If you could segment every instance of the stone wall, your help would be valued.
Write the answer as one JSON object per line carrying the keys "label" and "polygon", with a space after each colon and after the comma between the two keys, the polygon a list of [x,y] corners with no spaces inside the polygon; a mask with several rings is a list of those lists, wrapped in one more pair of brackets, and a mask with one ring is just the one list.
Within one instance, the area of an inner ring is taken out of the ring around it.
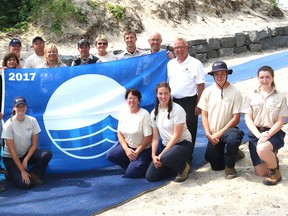
{"label": "stone wall", "polygon": [[[230,56],[235,55],[246,52],[260,52],[266,50],[272,50],[274,49],[288,47],[288,26],[284,27],[277,27],[273,29],[267,28],[266,30],[256,31],[252,31],[240,33],[236,33],[235,35],[230,37],[214,38],[196,40],[188,41],[189,50],[189,54],[195,57],[204,63],[207,59],[220,58],[224,56]],[[170,50],[173,50],[172,46],[167,48]]]}
{"label": "stone wall", "polygon": [[[200,39],[196,40],[188,41],[189,50],[189,54],[195,57],[204,63],[207,62],[207,59],[220,58],[224,56],[230,56],[235,55],[246,52],[260,52],[266,50],[272,50],[274,49],[288,47],[288,26],[284,27],[277,27],[273,29],[268,28],[265,30],[244,32],[242,33],[236,33],[234,36],[218,38]],[[77,56],[61,56],[61,60],[68,65],[71,65],[71,63]],[[162,48],[167,49],[173,52],[173,47],[165,45],[163,45]],[[115,54],[119,52],[119,49],[114,51]]]}

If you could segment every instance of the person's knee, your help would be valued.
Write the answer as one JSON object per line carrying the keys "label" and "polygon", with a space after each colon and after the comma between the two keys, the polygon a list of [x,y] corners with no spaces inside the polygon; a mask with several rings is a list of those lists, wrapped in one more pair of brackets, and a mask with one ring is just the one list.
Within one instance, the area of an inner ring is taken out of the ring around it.
{"label": "person's knee", "polygon": [[33,185],[32,186],[32,181],[30,177],[30,182],[31,183],[27,184],[22,181],[22,179],[18,179],[14,181],[14,186],[20,189],[31,189]]}
{"label": "person's knee", "polygon": [[47,150],[43,152],[42,158],[48,161],[50,161],[52,159],[53,155],[52,151],[48,150]]}

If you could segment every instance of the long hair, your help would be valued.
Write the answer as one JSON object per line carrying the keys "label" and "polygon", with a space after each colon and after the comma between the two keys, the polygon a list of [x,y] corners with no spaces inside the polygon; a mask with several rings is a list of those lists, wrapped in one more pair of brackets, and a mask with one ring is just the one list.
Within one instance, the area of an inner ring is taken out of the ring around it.
{"label": "long hair", "polygon": [[[169,93],[171,93],[171,89],[168,83],[166,82],[162,82],[157,85],[155,90],[156,94],[156,100],[155,105],[154,116],[155,114],[154,120],[156,120],[156,117],[159,111],[159,102],[160,104],[158,97],[157,98],[158,89],[162,87],[164,87],[168,89],[169,91]],[[168,119],[170,119],[170,112],[171,112],[173,107],[173,103],[170,95],[168,106]]]}
{"label": "long hair", "polygon": [[257,74],[258,78],[259,77],[259,73],[262,71],[265,71],[270,73],[273,79],[272,83],[271,84],[272,87],[275,88],[276,88],[276,86],[274,80],[274,70],[269,66],[263,66],[259,68]]}

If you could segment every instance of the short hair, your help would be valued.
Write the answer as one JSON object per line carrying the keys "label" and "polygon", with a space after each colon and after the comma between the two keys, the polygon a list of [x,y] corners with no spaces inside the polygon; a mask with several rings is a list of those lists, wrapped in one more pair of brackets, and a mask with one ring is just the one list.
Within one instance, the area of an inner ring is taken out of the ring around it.
{"label": "short hair", "polygon": [[97,42],[101,40],[106,41],[106,42],[108,46],[108,39],[105,35],[101,34],[98,36],[97,37],[95,40],[95,44],[96,46]]}
{"label": "short hair", "polygon": [[141,93],[138,89],[134,88],[131,88],[127,90],[125,94],[125,98],[127,101],[128,96],[130,93],[134,96],[138,97],[139,103],[141,101],[142,97]]}
{"label": "short hair", "polygon": [[19,65],[19,60],[16,54],[14,53],[9,53],[5,55],[3,59],[2,66],[3,68],[4,66],[7,67],[7,61],[11,58],[15,58],[18,65]]}
{"label": "short hair", "polygon": [[174,40],[174,44],[176,41],[183,41],[188,48],[188,44],[186,39],[182,37],[178,36],[180,37],[178,37]]}
{"label": "short hair", "polygon": [[137,37],[135,31],[130,30],[126,30],[124,33],[124,39],[126,35],[132,34],[136,37]]}

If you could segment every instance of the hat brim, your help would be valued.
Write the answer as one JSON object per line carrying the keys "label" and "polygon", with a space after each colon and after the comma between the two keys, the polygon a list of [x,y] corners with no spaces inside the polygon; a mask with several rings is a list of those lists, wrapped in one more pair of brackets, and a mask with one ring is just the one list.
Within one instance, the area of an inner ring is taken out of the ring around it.
{"label": "hat brim", "polygon": [[16,107],[21,104],[27,105],[26,104],[26,103],[22,101],[20,102],[18,102],[13,105],[15,107]]}
{"label": "hat brim", "polygon": [[232,74],[233,70],[232,69],[228,69],[220,68],[219,69],[208,72],[209,75],[214,76],[214,72],[223,71],[227,71],[229,75]]}

